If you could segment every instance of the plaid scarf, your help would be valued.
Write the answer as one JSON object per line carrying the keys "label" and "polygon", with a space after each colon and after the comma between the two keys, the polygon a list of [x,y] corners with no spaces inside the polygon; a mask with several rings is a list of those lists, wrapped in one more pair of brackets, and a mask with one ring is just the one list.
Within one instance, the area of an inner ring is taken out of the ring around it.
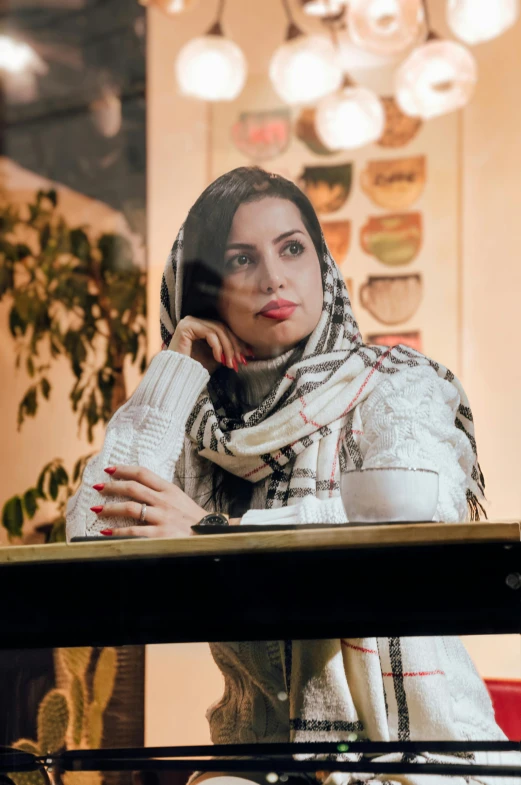
{"label": "plaid scarf", "polygon": [[[455,424],[469,440],[474,456],[474,464],[468,472],[467,500],[471,520],[479,520],[479,511],[484,512],[479,500],[484,498],[484,479],[478,463],[472,413],[463,387],[451,371],[413,349],[400,345],[390,348],[364,344],[352,311],[346,284],[323,239],[324,256],[322,260],[323,310],[316,328],[308,338],[303,351],[296,352],[297,359],[258,407],[246,413],[239,411],[215,373],[210,383],[212,396],[206,388],[201,394],[186,424],[186,433],[199,454],[230,472],[254,483],[270,476],[265,508],[274,508],[298,503],[305,495],[313,495],[320,499],[339,495],[339,472],[361,467],[362,461],[353,424],[357,406],[365,400],[380,382],[389,376],[414,367],[432,367],[440,377],[455,385],[460,398]],[[181,228],[167,261],[162,280],[160,317],[163,348],[168,346],[180,318],[182,289],[183,228]]]}

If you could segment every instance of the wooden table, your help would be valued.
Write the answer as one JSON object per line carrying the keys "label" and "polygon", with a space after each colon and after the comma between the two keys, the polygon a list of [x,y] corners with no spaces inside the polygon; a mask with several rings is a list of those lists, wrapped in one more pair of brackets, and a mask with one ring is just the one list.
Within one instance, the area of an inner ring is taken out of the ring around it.
{"label": "wooden table", "polygon": [[194,536],[169,540],[135,540],[0,548],[0,620],[3,648],[139,644],[161,642],[326,638],[404,635],[521,633],[521,541],[519,521],[485,523],[400,525]]}

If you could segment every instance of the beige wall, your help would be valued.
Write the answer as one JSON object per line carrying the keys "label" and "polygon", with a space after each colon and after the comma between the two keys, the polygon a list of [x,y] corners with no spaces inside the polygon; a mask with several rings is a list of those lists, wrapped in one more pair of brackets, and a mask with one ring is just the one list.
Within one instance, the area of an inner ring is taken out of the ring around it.
{"label": "beige wall", "polygon": [[[515,348],[521,340],[521,324],[517,302],[521,292],[521,266],[517,262],[517,250],[521,243],[519,212],[521,157],[521,111],[518,100],[521,71],[521,24],[499,40],[474,49],[481,73],[476,97],[459,119],[458,188],[462,231],[460,239],[458,307],[461,330],[450,339],[459,346],[459,371],[475,413],[479,446],[493,517],[521,517],[520,463],[517,451],[521,438],[521,420],[515,412],[521,397],[521,366],[515,361]],[[197,10],[173,20],[152,9],[149,13],[149,125],[148,194],[151,349],[157,350],[158,290],[164,261],[176,233],[191,204],[209,180],[216,163],[209,158],[218,129],[211,127],[212,114],[201,104],[177,96],[172,66],[180,44],[205,30],[213,20],[213,4],[199,5]],[[147,647],[146,744],[203,743],[209,739],[203,710],[222,693],[222,681],[205,644]],[[285,24],[279,0],[263,0],[263,4],[228,0],[224,27],[245,50],[252,73],[265,72],[271,51],[279,44]],[[521,639],[517,636],[476,636],[464,640],[482,675],[521,678]],[[444,31],[441,2],[432,4],[437,29]],[[443,318],[443,303],[431,318]]]}

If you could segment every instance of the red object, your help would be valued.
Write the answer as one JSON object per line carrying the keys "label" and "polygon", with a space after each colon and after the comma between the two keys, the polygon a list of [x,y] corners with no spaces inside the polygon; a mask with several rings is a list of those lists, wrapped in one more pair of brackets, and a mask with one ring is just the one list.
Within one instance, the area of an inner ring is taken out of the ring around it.
{"label": "red object", "polygon": [[297,306],[288,306],[266,311],[261,314],[264,317],[277,320],[283,320],[288,319],[294,312]]}
{"label": "red object", "polygon": [[106,530],[101,530],[100,533],[105,536],[112,536],[113,532],[113,530],[109,529],[104,529]]}
{"label": "red object", "polygon": [[98,505],[90,508],[90,510],[96,513],[96,514],[100,513],[103,509],[103,507],[102,505]]}
{"label": "red object", "polygon": [[287,307],[296,307],[296,303],[281,298],[269,301],[259,312],[261,314],[265,314],[266,312],[270,312],[276,309],[281,309]]}
{"label": "red object", "polygon": [[105,483],[98,483],[92,486],[95,490],[100,491],[102,491],[104,488]]}
{"label": "red object", "polygon": [[108,467],[110,468],[105,468],[104,471],[109,474],[112,475],[116,472],[117,468],[115,467]]}
{"label": "red object", "polygon": [[496,721],[510,741],[521,741],[521,680],[509,679],[486,679],[485,683],[491,697],[495,713]]}

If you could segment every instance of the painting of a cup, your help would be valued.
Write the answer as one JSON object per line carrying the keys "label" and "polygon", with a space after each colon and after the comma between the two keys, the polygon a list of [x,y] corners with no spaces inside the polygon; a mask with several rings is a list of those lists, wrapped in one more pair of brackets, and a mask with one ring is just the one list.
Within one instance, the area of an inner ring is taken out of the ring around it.
{"label": "painting of a cup", "polygon": [[304,143],[310,151],[317,155],[321,155],[325,156],[334,154],[335,152],[326,147],[321,141],[316,132],[315,118],[316,112],[315,108],[311,107],[304,107],[296,121],[295,128],[295,133],[298,139]]}
{"label": "painting of a cup", "polygon": [[385,114],[385,126],[384,131],[377,143],[381,146],[388,148],[398,148],[404,146],[416,136],[422,125],[422,119],[409,116],[403,113],[392,96],[380,98],[384,108]]}
{"label": "painting of a cup", "polygon": [[386,209],[399,211],[407,209],[419,198],[423,191],[426,178],[426,160],[424,156],[417,156],[402,159],[369,161],[361,176],[361,185],[364,191],[375,204]]}
{"label": "painting of a cup", "polygon": [[376,319],[387,326],[407,322],[416,312],[421,302],[423,291],[423,282],[420,274],[411,274],[403,276],[370,276],[366,282],[360,287],[360,301],[363,307]]}
{"label": "painting of a cup", "polygon": [[288,148],[291,132],[290,113],[289,109],[281,108],[275,110],[267,111],[245,112],[241,113],[238,120],[232,127],[231,133],[234,144],[244,155],[253,160],[259,162],[271,159],[283,153]]}
{"label": "painting of a cup", "polygon": [[323,222],[321,225],[327,247],[336,263],[340,266],[345,258],[349,248],[351,232],[351,222],[347,220],[343,221],[333,221]]}
{"label": "painting of a cup", "polygon": [[310,200],[316,212],[321,213],[331,213],[336,211],[344,205],[351,191],[353,167],[352,163],[327,166],[313,166],[305,167],[299,177],[299,184]]}
{"label": "painting of a cup", "polygon": [[422,353],[422,339],[420,331],[409,331],[409,332],[369,334],[365,342],[370,345],[376,345],[389,347],[393,347],[399,344],[412,348]]}
{"label": "painting of a cup", "polygon": [[408,264],[415,258],[419,251],[422,243],[422,215],[416,212],[370,217],[361,230],[360,238],[361,246],[366,253],[375,257],[385,265],[394,266]]}

